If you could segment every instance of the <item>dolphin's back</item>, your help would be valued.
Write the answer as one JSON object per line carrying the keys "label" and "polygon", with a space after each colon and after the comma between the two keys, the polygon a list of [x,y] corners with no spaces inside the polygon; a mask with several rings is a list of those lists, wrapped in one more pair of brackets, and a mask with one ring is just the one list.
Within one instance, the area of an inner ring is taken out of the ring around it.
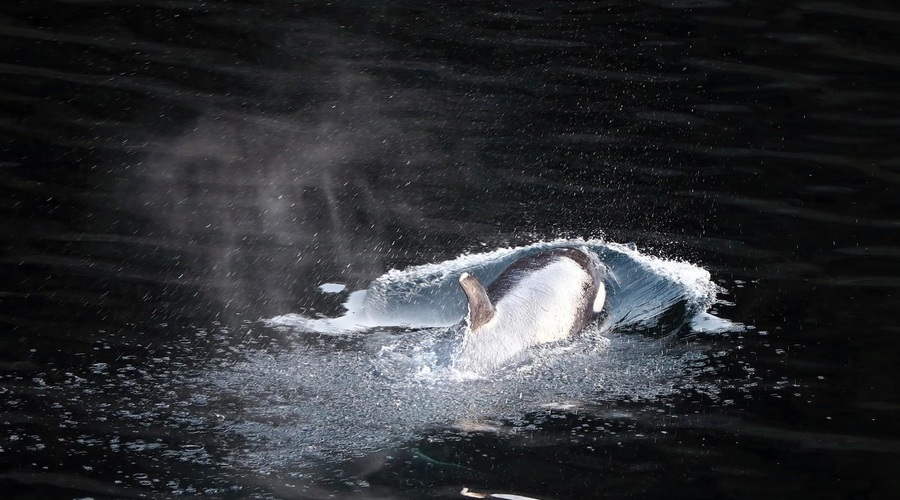
{"label": "dolphin's back", "polygon": [[606,294],[602,282],[605,269],[594,254],[578,248],[563,247],[546,251],[520,259],[509,265],[484,291],[474,277],[466,275],[459,282],[469,298],[469,311],[463,344],[458,365],[465,369],[484,371],[495,368],[529,347],[543,343],[561,340],[578,333],[590,322],[601,307]]}
{"label": "dolphin's back", "polygon": [[[487,288],[487,294],[495,302],[508,294],[511,289],[519,284],[526,275],[540,269],[544,268],[561,258],[567,258],[572,260],[588,273],[589,278],[581,283],[585,296],[589,298],[575,314],[578,319],[573,326],[573,331],[568,335],[574,335],[584,328],[600,310],[595,310],[595,300],[599,287],[603,287],[602,280],[606,270],[595,255],[579,248],[569,247],[564,247],[547,250],[531,256],[524,257],[507,266],[501,273]],[[603,297],[599,304],[602,309]]]}

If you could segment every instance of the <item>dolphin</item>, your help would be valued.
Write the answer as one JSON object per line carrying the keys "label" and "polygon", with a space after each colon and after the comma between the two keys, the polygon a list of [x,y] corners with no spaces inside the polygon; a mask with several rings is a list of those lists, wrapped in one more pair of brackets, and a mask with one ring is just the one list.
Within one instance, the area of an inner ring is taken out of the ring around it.
{"label": "dolphin", "polygon": [[466,272],[460,276],[459,283],[467,298],[468,310],[465,321],[462,345],[453,365],[460,370],[483,373],[491,371],[505,364],[530,347],[568,338],[580,332],[603,308],[606,297],[604,282],[607,270],[594,253],[585,248],[562,247],[548,250],[516,260],[502,271],[486,289],[476,277]]}

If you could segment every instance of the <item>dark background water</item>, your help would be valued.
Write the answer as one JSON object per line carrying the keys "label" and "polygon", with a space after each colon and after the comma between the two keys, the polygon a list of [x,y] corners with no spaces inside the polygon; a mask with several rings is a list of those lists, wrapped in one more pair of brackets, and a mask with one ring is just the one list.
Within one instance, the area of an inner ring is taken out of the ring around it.
{"label": "dark background water", "polygon": [[[900,421],[898,289],[900,282],[900,11],[891,2],[737,1],[522,2],[62,1],[5,1],[0,11],[0,494],[3,498],[152,497],[188,494],[234,497],[458,498],[461,487],[547,498],[892,498],[900,486]],[[311,475],[246,470],[228,461],[248,443],[215,429],[216,413],[179,380],[285,340],[256,326],[256,319],[289,312],[335,313],[342,299],[317,293],[316,286],[331,280],[358,289],[390,268],[443,260],[464,252],[576,235],[634,242],[646,252],[702,264],[726,290],[716,313],[754,329],[706,340],[717,398],[688,389],[650,402],[611,397],[580,411],[521,417],[535,424],[529,432],[460,433],[455,440],[416,435],[394,447]]]}

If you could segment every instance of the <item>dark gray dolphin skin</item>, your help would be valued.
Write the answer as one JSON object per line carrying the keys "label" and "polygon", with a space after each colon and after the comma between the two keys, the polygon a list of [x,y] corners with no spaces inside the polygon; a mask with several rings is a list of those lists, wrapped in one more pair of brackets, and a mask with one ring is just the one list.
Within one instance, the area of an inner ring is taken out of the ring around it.
{"label": "dark gray dolphin skin", "polygon": [[468,300],[468,310],[462,348],[455,362],[456,367],[464,371],[485,372],[493,370],[531,346],[565,339],[580,332],[603,308],[606,296],[603,280],[607,273],[606,269],[594,253],[586,248],[560,247],[524,257],[510,264],[486,289],[477,278],[464,272],[458,281]]}

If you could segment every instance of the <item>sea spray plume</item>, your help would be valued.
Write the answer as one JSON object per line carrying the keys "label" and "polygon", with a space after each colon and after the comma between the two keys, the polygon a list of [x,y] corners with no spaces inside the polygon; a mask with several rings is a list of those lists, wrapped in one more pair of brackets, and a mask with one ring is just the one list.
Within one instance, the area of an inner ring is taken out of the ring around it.
{"label": "sea spray plume", "polygon": [[426,192],[416,185],[440,163],[444,175],[427,177],[429,188],[445,183],[456,185],[470,177],[463,171],[476,162],[449,163],[448,158],[465,158],[465,154],[447,151],[456,146],[438,144],[436,131],[396,119],[424,114],[435,106],[428,97],[412,91],[385,93],[377,82],[344,69],[335,69],[323,101],[296,112],[277,115],[213,108],[186,125],[180,134],[155,140],[158,145],[146,159],[131,168],[120,186],[122,200],[154,222],[171,242],[184,250],[179,258],[185,275],[197,277],[208,294],[226,304],[267,303],[267,309],[283,309],[308,291],[303,288],[323,275],[359,284],[383,271],[385,251],[395,239],[394,228],[422,228],[431,223]]}

